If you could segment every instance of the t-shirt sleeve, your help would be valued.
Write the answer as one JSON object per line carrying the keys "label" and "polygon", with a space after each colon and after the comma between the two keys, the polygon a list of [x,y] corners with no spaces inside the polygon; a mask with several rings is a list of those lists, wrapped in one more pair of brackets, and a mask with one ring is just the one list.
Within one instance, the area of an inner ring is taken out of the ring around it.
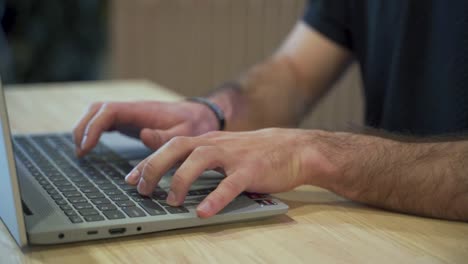
{"label": "t-shirt sleeve", "polygon": [[348,11],[349,3],[345,0],[308,0],[307,6],[303,18],[306,23],[325,36],[335,42],[349,49],[352,49],[351,35],[349,26],[350,24],[349,17],[350,15]]}

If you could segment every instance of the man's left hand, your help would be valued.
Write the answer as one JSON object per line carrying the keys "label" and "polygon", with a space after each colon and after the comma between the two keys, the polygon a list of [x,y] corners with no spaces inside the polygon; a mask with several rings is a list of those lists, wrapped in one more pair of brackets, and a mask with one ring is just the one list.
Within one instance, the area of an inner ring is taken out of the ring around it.
{"label": "man's left hand", "polygon": [[[226,176],[220,183],[215,190],[204,199],[197,208],[197,214],[203,218],[213,216],[244,191],[263,193],[275,193],[290,190],[300,185],[313,182],[312,178],[326,172],[329,167],[329,162],[314,146],[311,136],[312,131],[293,129],[284,129],[274,128],[248,132],[212,132],[196,137],[175,137],[139,164],[135,168],[126,178],[127,182],[132,185],[138,185],[138,191],[145,196],[151,194],[163,175],[178,162],[182,162],[180,167],[176,171],[172,179],[170,190],[167,201],[170,205],[177,206],[182,205],[189,189],[192,184],[205,170],[214,169],[222,169]],[[313,167],[313,171],[304,168],[305,161]]]}

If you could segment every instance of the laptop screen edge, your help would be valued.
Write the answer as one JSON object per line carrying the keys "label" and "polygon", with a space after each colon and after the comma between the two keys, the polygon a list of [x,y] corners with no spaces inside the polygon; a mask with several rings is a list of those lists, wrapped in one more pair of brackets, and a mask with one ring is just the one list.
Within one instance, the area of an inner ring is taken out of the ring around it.
{"label": "laptop screen edge", "polygon": [[[0,215],[5,225],[20,247],[27,245],[27,237],[20,192],[20,188],[16,168],[8,116],[4,90],[0,80],[0,134],[0,165],[0,185],[4,190],[0,196]],[[6,190],[9,187],[10,192]]]}

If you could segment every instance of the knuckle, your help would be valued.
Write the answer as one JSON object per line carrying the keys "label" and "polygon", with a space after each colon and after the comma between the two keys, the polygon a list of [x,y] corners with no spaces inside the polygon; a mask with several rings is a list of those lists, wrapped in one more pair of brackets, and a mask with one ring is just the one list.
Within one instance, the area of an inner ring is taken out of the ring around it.
{"label": "knuckle", "polygon": [[205,157],[211,153],[212,149],[212,147],[206,146],[200,146],[196,148],[195,149],[192,153],[196,158],[201,158]]}
{"label": "knuckle", "polygon": [[187,137],[179,136],[175,136],[177,137],[173,137],[168,143],[168,147],[173,148],[181,148],[185,146],[188,142],[188,138]]}
{"label": "knuckle", "polygon": [[101,105],[100,111],[104,112],[111,113],[115,110],[115,104],[113,103],[106,102]]}
{"label": "knuckle", "polygon": [[208,132],[204,134],[205,136],[210,138],[213,137],[218,137],[224,134],[224,132],[220,131],[212,131]]}
{"label": "knuckle", "polygon": [[230,193],[239,193],[243,191],[243,187],[241,183],[237,181],[232,180],[228,178],[227,177],[224,181],[223,179],[223,188],[224,188]]}
{"label": "knuckle", "polygon": [[223,164],[223,156],[221,152],[218,148],[211,146],[200,146],[195,149],[190,156],[190,162],[193,163],[200,163],[206,165],[208,170],[209,169],[222,166]]}
{"label": "knuckle", "polygon": [[187,185],[187,181],[185,179],[181,174],[176,172],[173,176],[171,182],[171,186],[173,186],[177,188],[184,187]]}
{"label": "knuckle", "polygon": [[152,179],[157,168],[156,167],[150,160],[143,165],[143,173],[142,177],[146,180],[144,181],[152,181]]}

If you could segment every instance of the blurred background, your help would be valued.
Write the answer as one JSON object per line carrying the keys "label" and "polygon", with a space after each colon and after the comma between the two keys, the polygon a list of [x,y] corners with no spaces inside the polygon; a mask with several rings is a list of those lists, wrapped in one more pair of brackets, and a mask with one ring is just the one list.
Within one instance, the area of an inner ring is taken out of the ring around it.
{"label": "blurred background", "polygon": [[[0,72],[3,82],[9,84],[106,80],[117,79],[144,79],[149,80],[187,96],[203,95],[222,82],[234,78],[250,66],[271,54],[278,46],[304,12],[305,0],[97,0],[0,0],[0,16],[2,29],[0,33]],[[354,65],[336,86],[305,120],[303,126],[310,128],[347,129],[352,124],[362,125],[362,103],[361,86],[358,67]]]}
{"label": "blurred background", "polygon": [[4,0],[0,12],[2,18],[1,23],[3,30],[3,35],[1,39],[1,70],[2,78],[5,83],[23,83],[92,80],[104,77],[103,72],[103,63],[108,40],[107,27],[109,1],[83,0],[66,1],[56,0]]}

